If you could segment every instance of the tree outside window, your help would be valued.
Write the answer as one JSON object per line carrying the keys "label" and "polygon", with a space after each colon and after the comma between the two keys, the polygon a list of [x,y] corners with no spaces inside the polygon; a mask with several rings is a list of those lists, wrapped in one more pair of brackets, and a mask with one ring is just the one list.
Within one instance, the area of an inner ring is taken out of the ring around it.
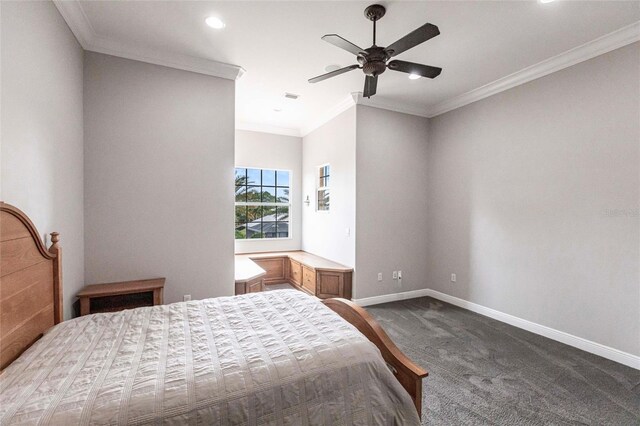
{"label": "tree outside window", "polygon": [[253,239],[264,239],[289,238],[290,232],[290,218],[289,213],[291,205],[290,194],[290,171],[269,169],[235,168],[235,236],[236,240]]}

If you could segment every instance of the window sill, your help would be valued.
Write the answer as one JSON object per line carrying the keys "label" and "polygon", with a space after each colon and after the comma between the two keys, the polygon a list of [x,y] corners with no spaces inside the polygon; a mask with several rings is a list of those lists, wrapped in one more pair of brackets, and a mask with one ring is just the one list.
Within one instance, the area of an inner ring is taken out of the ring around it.
{"label": "window sill", "polygon": [[289,237],[285,238],[263,238],[257,239],[259,238],[253,239],[237,239],[233,240],[236,242],[253,241],[289,241],[293,239],[292,237]]}

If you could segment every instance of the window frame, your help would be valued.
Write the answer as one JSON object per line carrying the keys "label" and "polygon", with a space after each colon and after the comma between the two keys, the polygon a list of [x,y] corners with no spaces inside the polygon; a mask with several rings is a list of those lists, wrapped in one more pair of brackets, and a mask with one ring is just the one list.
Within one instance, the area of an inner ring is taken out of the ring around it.
{"label": "window frame", "polygon": [[[329,201],[331,198],[331,185],[326,185],[326,181],[324,186],[319,185],[322,178],[331,178],[332,174],[331,167],[331,163],[325,163],[316,167],[316,178],[315,205],[315,211],[319,213],[329,214],[331,210],[330,203],[327,209],[319,209],[319,200],[320,202],[319,192],[325,190],[329,191]],[[325,167],[329,167],[329,174],[325,175],[320,175],[320,171]]]}
{"label": "window frame", "polygon": [[[292,215],[293,181],[293,171],[291,170],[276,168],[268,168],[256,166],[234,166],[234,177],[236,169],[250,169],[263,171],[266,170],[272,170],[276,172],[287,172],[289,175],[289,199],[288,203],[257,202],[253,201],[237,202],[234,195],[234,230],[235,228],[235,208],[239,206],[256,207],[288,207],[289,215],[287,222],[289,223],[288,237],[252,238],[248,238],[236,239],[234,236],[234,242],[243,241],[283,241],[293,239]],[[276,189],[276,195],[278,188],[284,188],[286,187],[274,186]],[[234,182],[234,189],[235,187],[235,180]],[[260,187],[265,186],[261,184]]]}

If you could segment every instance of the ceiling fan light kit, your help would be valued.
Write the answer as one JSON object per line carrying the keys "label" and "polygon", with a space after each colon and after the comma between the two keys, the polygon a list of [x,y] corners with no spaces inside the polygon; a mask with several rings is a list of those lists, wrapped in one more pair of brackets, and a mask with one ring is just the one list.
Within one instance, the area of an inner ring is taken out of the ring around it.
{"label": "ceiling fan light kit", "polygon": [[436,78],[441,72],[442,68],[398,60],[389,60],[393,57],[422,43],[440,34],[438,27],[432,24],[427,23],[385,48],[376,45],[376,23],[387,13],[383,5],[374,4],[367,7],[364,12],[365,17],[373,22],[373,43],[371,47],[363,49],[347,40],[336,34],[329,34],[322,37],[323,40],[356,55],[358,64],[347,66],[307,80],[314,83],[360,68],[366,76],[363,96],[369,98],[376,93],[378,76],[388,69],[410,74],[410,78],[415,79],[419,77]]}

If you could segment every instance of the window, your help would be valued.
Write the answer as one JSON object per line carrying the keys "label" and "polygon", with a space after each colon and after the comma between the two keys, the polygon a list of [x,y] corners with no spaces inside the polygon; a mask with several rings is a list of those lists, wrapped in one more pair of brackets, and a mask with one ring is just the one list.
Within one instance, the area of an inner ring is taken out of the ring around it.
{"label": "window", "polygon": [[317,198],[317,211],[329,211],[330,203],[330,192],[329,188],[330,174],[330,165],[324,165],[319,167],[318,179]]}
{"label": "window", "polygon": [[235,236],[236,240],[275,238],[289,238],[289,212],[291,204],[290,195],[290,172],[277,170],[244,168],[235,168]]}

